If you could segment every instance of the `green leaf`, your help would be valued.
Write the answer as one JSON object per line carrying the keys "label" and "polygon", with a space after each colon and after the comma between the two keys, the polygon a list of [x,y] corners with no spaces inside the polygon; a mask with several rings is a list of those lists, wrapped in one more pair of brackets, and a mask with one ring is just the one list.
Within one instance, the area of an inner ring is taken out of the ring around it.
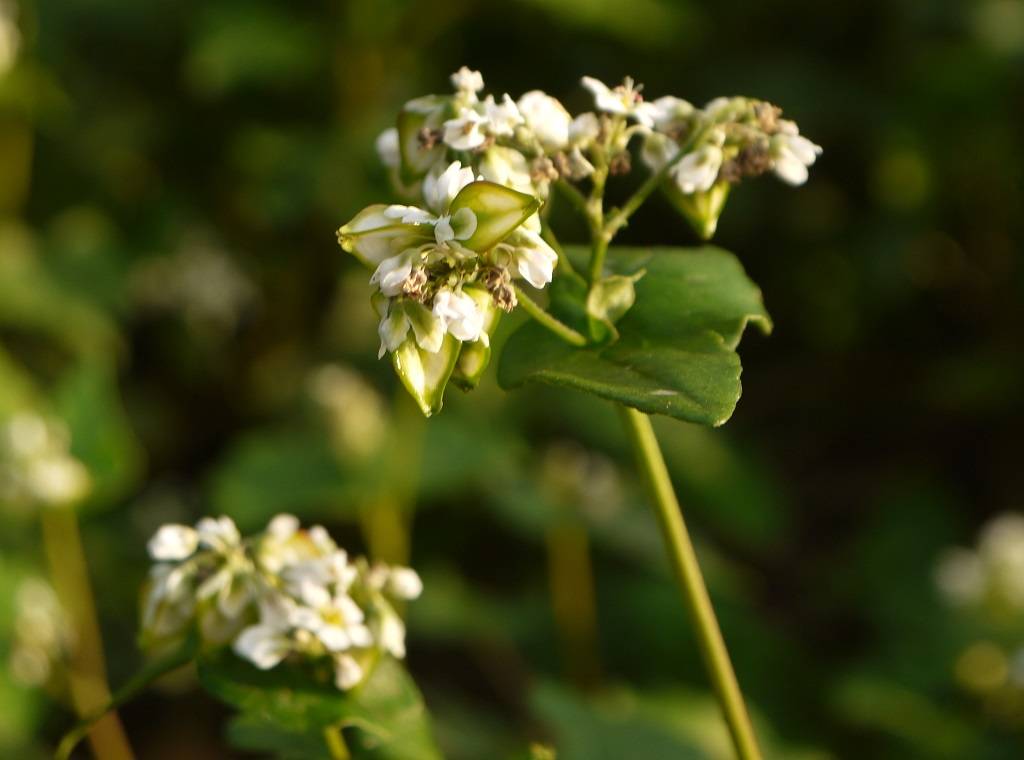
{"label": "green leaf", "polygon": [[104,362],[98,360],[83,362],[68,373],[57,386],[55,393],[55,407],[61,419],[67,424],[71,438],[71,453],[88,468],[92,481],[92,489],[82,508],[106,508],[112,506],[138,482],[143,470],[143,454],[131,426],[122,402],[114,370]]}
{"label": "green leaf", "polygon": [[475,181],[462,188],[451,203],[450,212],[453,216],[463,208],[469,208],[476,217],[477,225],[473,234],[462,242],[465,247],[478,252],[488,250],[511,233],[528,217],[539,209],[541,202],[535,197],[489,181]]}
{"label": "green leaf", "polygon": [[[617,324],[621,339],[607,346],[574,348],[536,323],[525,324],[508,339],[499,363],[498,378],[503,388],[513,388],[532,381],[574,388],[651,413],[658,413],[701,424],[720,425],[729,419],[741,394],[739,358],[735,350],[749,321],[768,334],[772,323],[763,305],[760,292],[733,255],[715,247],[691,249],[609,249],[607,261],[610,270],[629,275],[646,268],[647,275],[635,285],[636,303]],[[571,323],[580,309],[563,298],[570,292],[563,288],[553,294],[553,311]],[[583,255],[577,248],[571,254]]]}
{"label": "green leaf", "polygon": [[268,727],[265,736],[279,743],[281,731],[308,738],[329,726],[342,727],[353,758],[369,760],[439,760],[441,756],[435,744],[421,695],[402,664],[390,657],[381,659],[365,682],[347,693],[334,688],[328,673],[321,679],[314,671],[285,663],[264,672],[226,651],[199,659],[198,671],[201,684],[215,696],[244,713],[249,739],[253,739],[253,726],[263,723]]}

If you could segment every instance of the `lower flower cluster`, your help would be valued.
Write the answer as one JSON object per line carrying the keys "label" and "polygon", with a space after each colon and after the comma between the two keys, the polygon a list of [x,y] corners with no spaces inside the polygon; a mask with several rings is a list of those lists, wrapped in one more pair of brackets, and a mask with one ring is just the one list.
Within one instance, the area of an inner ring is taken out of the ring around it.
{"label": "lower flower cluster", "polygon": [[169,647],[195,631],[206,646],[230,645],[236,654],[262,669],[269,669],[286,660],[331,662],[337,687],[345,691],[363,682],[381,655],[405,657],[405,627],[396,603],[417,598],[423,589],[419,576],[410,568],[369,563],[364,557],[351,558],[333,540],[321,525],[302,530],[294,515],[278,515],[261,534],[243,539],[230,517],[204,518],[193,527],[173,524],[160,527],[147,546],[155,562],[144,600],[142,625],[144,645],[150,648]]}

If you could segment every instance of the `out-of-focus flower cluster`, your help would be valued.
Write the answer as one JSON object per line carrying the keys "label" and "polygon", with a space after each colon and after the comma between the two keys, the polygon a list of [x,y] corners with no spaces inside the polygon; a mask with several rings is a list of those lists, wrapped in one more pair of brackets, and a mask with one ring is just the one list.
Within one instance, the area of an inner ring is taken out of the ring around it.
{"label": "out-of-focus flower cluster", "polygon": [[22,411],[11,416],[0,425],[0,504],[21,508],[36,507],[61,507],[74,504],[89,493],[91,481],[85,466],[69,453],[69,433],[63,424],[30,411]]}
{"label": "out-of-focus flower cluster", "polygon": [[258,293],[254,284],[239,267],[229,254],[199,236],[185,242],[179,250],[171,255],[148,258],[133,271],[131,283],[133,297],[142,308],[155,311],[179,313],[191,330],[216,338],[228,336],[236,329],[244,313],[257,301]]}
{"label": "out-of-focus flower cluster", "polygon": [[318,368],[309,376],[308,385],[310,395],[324,411],[333,448],[337,455],[345,459],[365,459],[379,450],[385,439],[389,420],[387,407],[380,394],[360,375],[350,368],[335,364],[329,364]]}
{"label": "out-of-focus flower cluster", "polygon": [[60,663],[66,658],[74,643],[74,630],[52,587],[41,578],[29,577],[20,582],[14,595],[13,630],[9,660],[10,673],[18,682],[31,687],[40,687],[48,683]]}
{"label": "out-of-focus flower cluster", "polygon": [[993,518],[981,529],[976,549],[956,548],[948,550],[936,565],[935,578],[939,590],[948,603],[959,611],[973,635],[973,641],[962,650],[953,669],[959,683],[982,699],[985,707],[995,717],[1017,724],[1024,723],[1024,514],[1004,513]]}
{"label": "out-of-focus flower cluster", "polygon": [[147,648],[167,648],[196,632],[206,646],[230,645],[237,654],[262,669],[272,668],[285,660],[330,662],[338,689],[347,690],[364,680],[382,653],[401,658],[405,656],[405,627],[396,604],[419,596],[423,588],[418,575],[409,568],[368,563],[364,558],[350,558],[319,525],[303,530],[292,515],[279,515],[258,535],[244,539],[229,517],[201,519],[194,527],[164,524],[147,544],[155,563],[144,599],[142,615],[142,640]]}

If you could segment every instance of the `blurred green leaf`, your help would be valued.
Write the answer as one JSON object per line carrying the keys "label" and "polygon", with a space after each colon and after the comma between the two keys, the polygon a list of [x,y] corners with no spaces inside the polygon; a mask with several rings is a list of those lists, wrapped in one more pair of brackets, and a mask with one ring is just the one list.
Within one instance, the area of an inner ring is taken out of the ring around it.
{"label": "blurred green leaf", "polygon": [[763,305],[759,289],[746,276],[737,259],[721,249],[706,247],[697,249],[610,249],[607,264],[618,273],[631,274],[645,267],[648,274],[636,284],[636,304],[617,325],[622,337],[610,346],[579,349],[570,346],[536,323],[525,324],[506,342],[499,366],[499,382],[507,389],[532,381],[567,386],[650,412],[704,424],[721,425],[731,416],[740,395],[740,362],[735,350],[749,321],[768,333],[772,323]]}
{"label": "blurred green leaf", "polygon": [[[440,756],[435,744],[421,695],[402,664],[390,658],[381,659],[365,682],[347,693],[335,688],[328,674],[320,674],[285,664],[264,672],[227,652],[200,658],[198,671],[201,683],[217,698],[233,706],[247,716],[245,724],[249,729],[243,738],[253,742],[257,737],[250,728],[261,721],[280,731],[308,736],[329,727],[346,728],[346,739],[353,758],[371,760],[438,760]],[[261,738],[275,744],[281,739],[277,731],[267,731]],[[326,680],[317,679],[317,675],[327,675]]]}
{"label": "blurred green leaf", "polygon": [[92,489],[83,507],[110,507],[134,486],[142,472],[143,455],[123,407],[116,377],[112,368],[99,361],[88,361],[75,368],[62,379],[55,390],[54,401],[59,416],[67,424],[71,438],[71,453],[88,468],[92,482]]}

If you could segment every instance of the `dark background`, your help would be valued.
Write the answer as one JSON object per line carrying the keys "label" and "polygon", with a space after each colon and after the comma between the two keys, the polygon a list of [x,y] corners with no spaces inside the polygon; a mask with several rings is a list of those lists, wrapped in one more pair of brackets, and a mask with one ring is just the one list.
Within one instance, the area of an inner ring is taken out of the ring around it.
{"label": "dark background", "polygon": [[[367,514],[383,503],[411,521],[411,561],[424,575],[427,594],[410,609],[410,660],[450,758],[521,757],[531,740],[554,743],[564,759],[730,757],[727,744],[617,418],[607,403],[539,387],[506,394],[489,378],[469,397],[451,389],[444,413],[424,423],[377,354],[363,270],[335,245],[334,230],[366,204],[392,198],[372,141],[411,96],[448,90],[447,75],[464,63],[481,70],[492,93],[545,89],[575,112],[591,107],[578,77],[640,80],[650,98],[672,93],[700,104],[717,95],[745,94],[777,102],[824,151],[805,186],[795,191],[768,177],[733,191],[715,242],[737,254],[762,290],[777,328],[770,338],[750,333],[742,345],[744,393],[733,420],[716,431],[663,419],[657,422],[736,665],[771,758],[1008,758],[1021,756],[1024,676],[1011,674],[995,689],[972,692],[955,663],[972,641],[996,639],[1009,655],[1024,644],[1024,608],[969,615],[942,601],[933,574],[946,547],[971,544],[988,518],[1023,507],[1021,234],[1024,215],[1024,3],[1019,0],[842,2],[523,0],[512,2],[244,2],[51,0],[4,7],[21,32],[18,60],[0,77],[0,338],[8,386],[28,377],[72,430],[72,447],[101,486],[79,511],[114,684],[123,681],[141,662],[133,641],[146,538],[162,522],[224,512],[252,531],[278,510],[323,522],[354,551],[374,532]],[[126,707],[121,714],[139,757],[225,757],[224,713],[185,679]],[[330,437],[339,422],[309,397],[309,373],[326,362],[355,369],[380,396],[385,443],[357,455]],[[71,720],[59,682],[29,690],[5,675],[0,680],[0,745],[8,757],[40,757]],[[33,516],[6,511],[0,541],[3,588],[45,567]],[[656,199],[635,216],[622,242],[691,245],[696,241],[666,203]],[[384,530],[381,553],[402,557],[406,533]],[[584,234],[565,207],[554,208],[564,239]]]}

